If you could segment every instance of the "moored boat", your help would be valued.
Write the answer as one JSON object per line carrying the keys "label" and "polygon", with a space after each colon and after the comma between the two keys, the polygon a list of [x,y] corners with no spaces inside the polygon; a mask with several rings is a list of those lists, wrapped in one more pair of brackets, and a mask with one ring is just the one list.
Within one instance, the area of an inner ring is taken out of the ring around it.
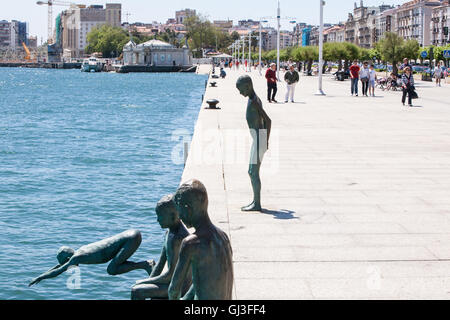
{"label": "moored boat", "polygon": [[103,68],[103,64],[98,59],[94,57],[90,57],[90,58],[84,60],[81,67],[81,71],[84,72],[101,72]]}

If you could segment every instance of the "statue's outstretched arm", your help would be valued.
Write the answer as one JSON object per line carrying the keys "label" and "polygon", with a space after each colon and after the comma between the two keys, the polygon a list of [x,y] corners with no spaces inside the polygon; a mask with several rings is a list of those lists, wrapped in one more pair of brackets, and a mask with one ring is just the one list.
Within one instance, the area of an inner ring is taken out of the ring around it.
{"label": "statue's outstretched arm", "polygon": [[191,266],[191,261],[193,253],[193,245],[186,239],[184,239],[180,250],[178,263],[176,265],[174,274],[168,290],[169,300],[179,300],[181,297],[181,290],[183,286],[186,277]]}
{"label": "statue's outstretched arm", "polygon": [[61,266],[57,266],[51,269],[45,273],[34,279],[30,282],[29,286],[31,286],[38,283],[43,280],[56,277],[63,273],[64,272],[71,266],[76,264],[75,260],[71,259],[65,264]]}

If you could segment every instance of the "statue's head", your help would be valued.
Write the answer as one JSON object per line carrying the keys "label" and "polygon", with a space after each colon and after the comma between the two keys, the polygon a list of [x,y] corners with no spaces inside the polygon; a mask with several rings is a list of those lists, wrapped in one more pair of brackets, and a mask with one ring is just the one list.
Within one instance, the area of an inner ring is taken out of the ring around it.
{"label": "statue's head", "polygon": [[68,262],[73,255],[74,255],[75,251],[69,247],[65,246],[62,246],[58,251],[57,255],[57,259],[60,265],[63,265]]}
{"label": "statue's head", "polygon": [[242,96],[249,97],[254,90],[253,89],[253,85],[252,80],[249,75],[245,75],[240,77],[239,77],[237,81],[236,86]]}
{"label": "statue's head", "polygon": [[203,218],[203,215],[207,215],[208,201],[208,197],[206,189],[204,185],[199,181],[195,179],[181,185],[178,189],[175,195],[175,203],[178,210],[180,214],[181,219],[189,228],[195,226],[196,222]]}
{"label": "statue's head", "polygon": [[173,195],[167,195],[160,200],[157,204],[155,209],[157,216],[157,220],[161,227],[162,228],[169,228],[179,222],[179,215],[174,202]]}

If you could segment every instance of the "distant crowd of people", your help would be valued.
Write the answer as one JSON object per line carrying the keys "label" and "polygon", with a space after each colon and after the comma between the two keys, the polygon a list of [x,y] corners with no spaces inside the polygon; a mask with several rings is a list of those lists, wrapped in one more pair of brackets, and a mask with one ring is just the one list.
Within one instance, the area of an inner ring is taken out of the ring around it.
{"label": "distant crowd of people", "polygon": [[[413,68],[406,57],[399,69],[402,73],[400,76],[392,72],[388,78],[378,79],[374,64],[369,64],[369,62],[364,62],[360,65],[356,59],[347,70],[351,80],[351,95],[358,97],[360,92],[359,89],[359,82],[361,82],[361,95],[367,97],[375,97],[375,90],[377,86],[388,90],[392,89],[394,90],[401,89],[403,94],[401,101],[404,106],[406,102],[408,98],[408,106],[412,106],[412,100],[419,97],[416,91],[413,73]],[[286,83],[285,103],[291,102],[295,102],[294,98],[296,86],[299,82],[299,74],[293,63],[287,63],[287,70],[284,75],[284,80]],[[277,76],[277,64],[271,63],[266,71],[265,76],[267,83],[267,99],[269,103],[277,103],[276,96],[278,92],[278,82],[280,81]],[[441,79],[448,76],[447,68],[441,60],[435,67],[433,71],[433,76],[436,82],[436,86],[441,86]],[[233,68],[233,61],[222,61],[220,64],[221,70],[227,67]],[[264,63],[256,63],[252,65],[255,69],[260,66],[261,68],[265,67]],[[235,60],[235,67],[239,68],[240,62]],[[246,59],[243,66],[248,69],[248,63]]]}

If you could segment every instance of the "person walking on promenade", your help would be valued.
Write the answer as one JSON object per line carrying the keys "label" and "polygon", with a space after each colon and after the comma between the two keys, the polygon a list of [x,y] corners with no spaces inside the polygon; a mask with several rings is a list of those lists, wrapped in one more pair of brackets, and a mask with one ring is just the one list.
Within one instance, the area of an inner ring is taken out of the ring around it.
{"label": "person walking on promenade", "polygon": [[369,81],[370,71],[368,67],[368,63],[366,62],[363,63],[363,67],[360,71],[360,79],[362,83],[362,90],[363,96],[369,97],[368,96],[368,89]]}
{"label": "person walking on promenade", "polygon": [[269,69],[267,69],[265,77],[267,79],[268,91],[268,101],[269,103],[273,102],[278,103],[275,99],[277,91],[277,81],[276,68],[276,64],[272,62]]}
{"label": "person walking on promenade", "polygon": [[434,74],[436,81],[436,86],[442,87],[441,86],[441,79],[442,79],[446,69],[444,64],[443,61],[440,61],[439,64],[437,64],[434,70]]}
{"label": "person walking on promenade", "polygon": [[400,70],[405,71],[403,70],[407,67],[411,68],[409,69],[412,70],[412,66],[409,63],[409,62],[408,58],[404,58],[403,60],[403,64],[400,66]]}
{"label": "person walking on promenade", "polygon": [[360,67],[358,66],[358,62],[356,59],[354,62],[353,60],[353,65],[349,68],[350,72],[351,82],[351,93],[353,97],[353,95],[354,93],[357,97],[358,95],[358,87],[359,77]]}
{"label": "person walking on promenade", "polygon": [[290,99],[293,104],[294,102],[294,97],[296,84],[299,82],[299,75],[297,71],[295,69],[293,64],[291,64],[288,71],[285,73],[285,77],[284,78],[287,84],[287,90],[285,98],[285,103],[288,103],[290,97]]}
{"label": "person walking on promenade", "polygon": [[407,94],[408,96],[408,104],[411,108],[412,106],[412,97],[415,89],[414,84],[414,78],[412,74],[411,70],[409,67],[405,67],[404,72],[402,76],[402,85],[403,91],[402,102],[404,106],[405,104]]}
{"label": "person walking on promenade", "polygon": [[377,79],[377,75],[373,65],[370,66],[369,75],[369,96],[370,94],[373,98],[375,95],[375,84]]}

